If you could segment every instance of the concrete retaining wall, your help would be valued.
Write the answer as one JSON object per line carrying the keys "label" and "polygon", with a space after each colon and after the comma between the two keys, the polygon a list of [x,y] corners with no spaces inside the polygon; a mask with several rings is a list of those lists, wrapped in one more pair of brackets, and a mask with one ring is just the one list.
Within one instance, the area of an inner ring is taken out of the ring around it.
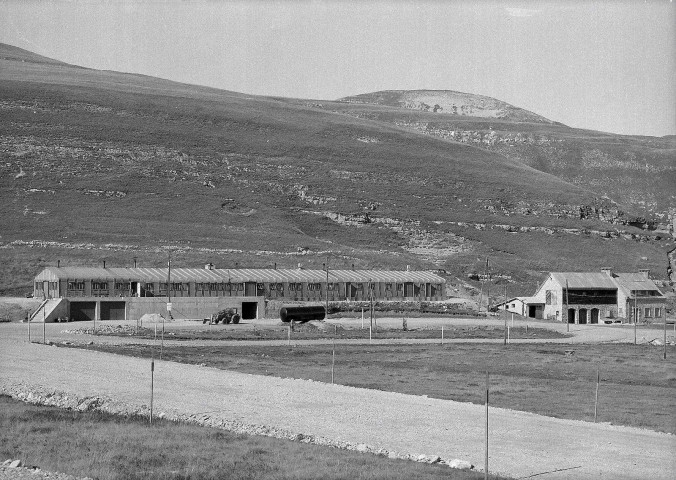
{"label": "concrete retaining wall", "polygon": [[[178,297],[171,299],[172,308],[171,315],[174,319],[201,319],[210,317],[214,313],[227,308],[236,308],[241,315],[243,302],[256,302],[258,306],[256,318],[261,318],[264,313],[264,303],[262,299],[257,297]],[[166,316],[167,310],[167,298],[143,298],[125,298],[127,305],[126,320],[136,320],[145,314],[158,313]]]}

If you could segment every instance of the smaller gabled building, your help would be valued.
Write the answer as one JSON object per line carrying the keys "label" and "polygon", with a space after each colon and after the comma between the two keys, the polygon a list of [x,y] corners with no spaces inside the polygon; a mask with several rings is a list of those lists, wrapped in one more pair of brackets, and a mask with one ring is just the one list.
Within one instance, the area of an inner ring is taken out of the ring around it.
{"label": "smaller gabled building", "polygon": [[615,273],[610,269],[606,268],[599,272],[551,272],[535,294],[528,299],[528,316],[579,324],[590,324],[608,323],[625,319],[631,322],[665,318],[665,298],[651,279],[647,270],[636,273]]}

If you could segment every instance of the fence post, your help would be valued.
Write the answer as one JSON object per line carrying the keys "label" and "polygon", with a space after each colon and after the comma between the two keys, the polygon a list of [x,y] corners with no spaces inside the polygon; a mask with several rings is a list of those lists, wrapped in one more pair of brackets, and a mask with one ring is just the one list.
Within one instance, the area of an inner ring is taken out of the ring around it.
{"label": "fence post", "polygon": [[600,371],[598,367],[597,369],[597,373],[596,390],[595,396],[594,417],[594,423],[596,423],[597,419],[598,396],[599,393]]}
{"label": "fence post", "polygon": [[488,478],[489,464],[489,373],[487,370],[486,373],[485,402],[485,466],[485,470],[484,479],[487,480]]}
{"label": "fence post", "polygon": [[507,317],[505,313],[504,320],[504,343],[502,344],[507,345],[508,337],[508,330]]}
{"label": "fence post", "polygon": [[150,422],[148,423],[152,424],[153,415],[153,411],[154,389],[154,358],[152,358],[151,361],[151,388],[150,409]]}
{"label": "fence post", "polygon": [[334,380],[335,362],[335,338],[334,336],[333,343],[332,358],[331,377],[331,383],[334,384]]}

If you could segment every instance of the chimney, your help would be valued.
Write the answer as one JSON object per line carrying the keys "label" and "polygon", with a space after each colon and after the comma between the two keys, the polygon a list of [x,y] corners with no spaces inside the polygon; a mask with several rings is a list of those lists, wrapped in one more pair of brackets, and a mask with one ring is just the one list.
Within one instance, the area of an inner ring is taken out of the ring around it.
{"label": "chimney", "polygon": [[57,260],[57,268],[60,268],[60,260]]}
{"label": "chimney", "polygon": [[650,271],[650,269],[639,269],[639,273],[642,274],[645,279],[649,279]]}
{"label": "chimney", "polygon": [[107,261],[103,260],[103,267],[105,270],[106,266],[106,262]]}
{"label": "chimney", "polygon": [[406,271],[410,271],[410,265],[406,265]]}
{"label": "chimney", "polygon": [[353,272],[355,270],[354,266],[355,267],[354,263],[353,262],[352,267]]}
{"label": "chimney", "polygon": [[277,270],[277,264],[275,261],[274,266],[274,270]]}
{"label": "chimney", "polygon": [[611,277],[613,276],[612,269],[611,267],[602,267],[600,271]]}
{"label": "chimney", "polygon": [[213,263],[210,263],[206,264],[204,268],[207,270],[213,270],[214,268],[214,267]]}
{"label": "chimney", "polygon": [[299,262],[297,267],[299,271],[300,270],[302,269],[302,263]]}
{"label": "chimney", "polygon": [[134,262],[134,268],[137,268],[137,258],[135,257],[133,258]]}

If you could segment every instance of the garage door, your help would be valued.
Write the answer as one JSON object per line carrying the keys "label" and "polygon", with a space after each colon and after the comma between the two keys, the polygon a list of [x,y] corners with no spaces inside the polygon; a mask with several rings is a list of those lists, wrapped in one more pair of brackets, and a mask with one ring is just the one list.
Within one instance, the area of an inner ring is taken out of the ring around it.
{"label": "garage door", "polygon": [[115,302],[101,302],[101,320],[125,320],[125,301],[117,301]]}
{"label": "garage door", "polygon": [[74,302],[70,301],[70,317],[75,321],[91,321],[95,319],[96,302]]}

